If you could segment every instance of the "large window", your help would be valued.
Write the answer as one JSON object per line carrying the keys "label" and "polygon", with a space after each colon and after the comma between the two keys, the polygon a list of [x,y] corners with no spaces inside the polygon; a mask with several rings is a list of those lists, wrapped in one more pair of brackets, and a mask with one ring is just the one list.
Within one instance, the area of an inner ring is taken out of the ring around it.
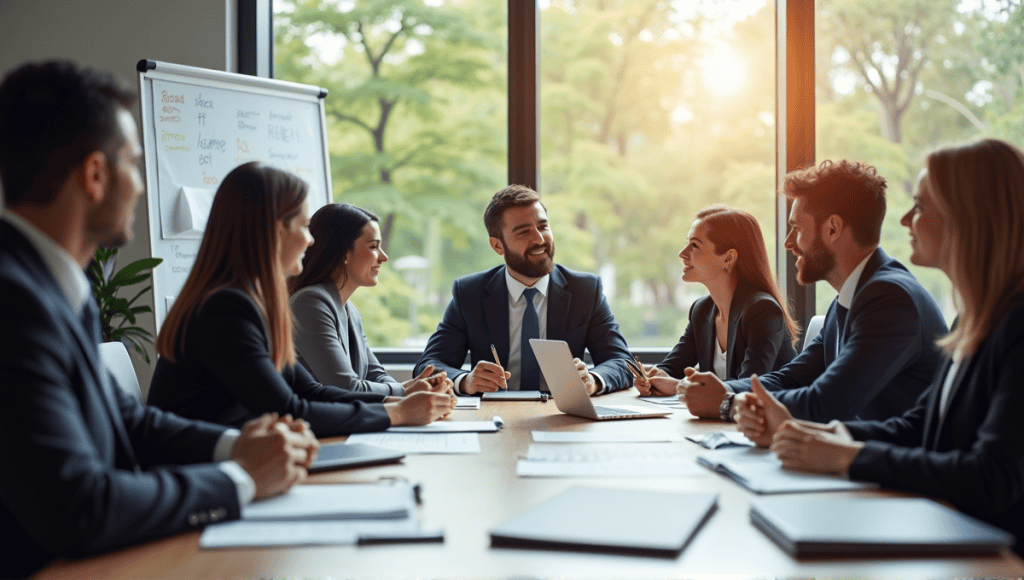
{"label": "large window", "polygon": [[[1024,93],[1024,13],[1019,0],[817,0],[817,154],[820,159],[844,157],[866,161],[876,166],[889,183],[888,211],[882,234],[882,245],[890,254],[904,262],[938,301],[949,319],[955,314],[952,290],[947,278],[937,270],[911,266],[907,230],[898,223],[912,204],[911,196],[927,153],[939,146],[985,136],[998,136],[1019,143],[1024,132]],[[819,312],[835,295],[834,290],[820,283],[817,291]]]}

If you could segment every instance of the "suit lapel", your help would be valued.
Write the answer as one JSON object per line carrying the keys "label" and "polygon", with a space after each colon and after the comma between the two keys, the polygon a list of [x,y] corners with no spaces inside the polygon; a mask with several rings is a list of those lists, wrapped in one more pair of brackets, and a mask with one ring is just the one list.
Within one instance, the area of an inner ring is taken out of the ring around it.
{"label": "suit lapel", "polygon": [[730,377],[734,377],[738,375],[739,369],[733,369],[734,362],[738,362],[734,356],[735,345],[738,332],[738,326],[742,313],[742,309],[747,297],[747,293],[742,286],[738,286],[733,295],[730,306],[730,311],[727,329],[726,362],[726,371]]}
{"label": "suit lapel", "polygon": [[505,269],[499,267],[485,286],[482,302],[491,342],[496,347],[503,366],[508,364],[509,350],[509,301],[507,284],[505,280]]}
{"label": "suit lapel", "polygon": [[[936,401],[934,405],[929,407],[934,408],[935,429],[934,432],[929,440],[931,445],[930,449],[934,450],[938,449],[938,445],[944,424],[945,416],[948,416],[949,411],[962,384],[967,371],[971,364],[973,358],[969,357],[962,360],[957,370],[955,375],[947,397],[945,415],[941,411],[941,383],[936,391],[935,397]],[[952,363],[948,360],[943,364],[944,371],[942,376],[945,380],[945,375]]]}
{"label": "suit lapel", "polygon": [[564,340],[566,334],[568,317],[572,300],[571,294],[565,290],[567,283],[561,272],[556,267],[550,274],[548,290],[547,321],[546,320],[547,339]]}
{"label": "suit lapel", "polygon": [[936,376],[937,385],[934,381],[929,394],[926,410],[922,442],[925,447],[931,449],[936,434],[938,430],[939,416],[939,406],[941,398],[941,392],[942,386],[951,364],[950,359],[944,359]]}
{"label": "suit lapel", "polygon": [[357,370],[359,377],[366,377],[367,373],[368,362],[363,355],[364,351],[363,347],[361,321],[357,311],[353,308],[348,308],[346,304],[346,312],[348,316],[348,350],[350,359],[353,363],[353,368]]}

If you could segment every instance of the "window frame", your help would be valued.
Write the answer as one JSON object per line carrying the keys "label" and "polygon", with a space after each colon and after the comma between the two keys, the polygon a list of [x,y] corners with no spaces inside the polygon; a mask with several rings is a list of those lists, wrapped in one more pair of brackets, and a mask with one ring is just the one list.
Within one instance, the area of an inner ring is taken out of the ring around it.
{"label": "window frame", "polygon": [[[780,185],[786,173],[815,163],[815,0],[775,0],[776,30],[776,184]],[[540,163],[538,139],[539,117],[539,9],[535,0],[508,0],[508,77],[518,79],[508,88],[508,182],[538,188]],[[241,73],[273,78],[273,0],[238,0],[238,66]],[[776,263],[780,265],[776,275],[782,291],[792,305],[795,317],[804,329],[815,312],[815,286],[797,284],[795,257],[784,248],[791,204],[783,195],[776,198]],[[411,364],[420,353],[417,349],[389,347],[374,349],[383,364]],[[674,345],[660,347],[636,348],[636,352],[645,363],[659,363]]]}

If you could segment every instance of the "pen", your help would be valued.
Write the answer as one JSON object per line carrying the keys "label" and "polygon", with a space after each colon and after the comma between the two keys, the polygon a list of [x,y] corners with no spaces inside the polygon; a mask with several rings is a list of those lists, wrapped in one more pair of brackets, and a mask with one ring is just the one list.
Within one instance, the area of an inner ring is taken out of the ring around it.
{"label": "pen", "polygon": [[[497,352],[495,347],[492,342],[490,348],[495,362],[501,369],[504,375],[504,370],[502,366]],[[507,386],[506,386],[504,390],[507,390]],[[504,377],[503,380],[504,383]]]}
{"label": "pen", "polygon": [[648,384],[650,383],[649,379],[644,371],[644,367],[639,358],[635,354],[631,353],[633,358],[636,363],[638,371],[639,371],[641,380]]}

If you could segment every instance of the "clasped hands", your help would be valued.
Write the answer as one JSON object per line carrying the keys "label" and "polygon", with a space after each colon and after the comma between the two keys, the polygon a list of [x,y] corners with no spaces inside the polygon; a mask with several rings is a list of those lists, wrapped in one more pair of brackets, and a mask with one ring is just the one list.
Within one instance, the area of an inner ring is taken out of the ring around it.
{"label": "clasped hands", "polygon": [[393,426],[410,425],[422,425],[447,418],[454,409],[457,401],[452,382],[444,371],[434,374],[434,365],[428,365],[420,374],[403,384],[405,395],[401,397],[387,397],[384,402],[384,407]]}
{"label": "clasped hands", "polygon": [[306,421],[289,416],[279,417],[277,413],[268,413],[245,423],[230,455],[250,476],[256,487],[255,499],[261,499],[282,493],[306,478],[308,469],[316,459],[320,445]]}

